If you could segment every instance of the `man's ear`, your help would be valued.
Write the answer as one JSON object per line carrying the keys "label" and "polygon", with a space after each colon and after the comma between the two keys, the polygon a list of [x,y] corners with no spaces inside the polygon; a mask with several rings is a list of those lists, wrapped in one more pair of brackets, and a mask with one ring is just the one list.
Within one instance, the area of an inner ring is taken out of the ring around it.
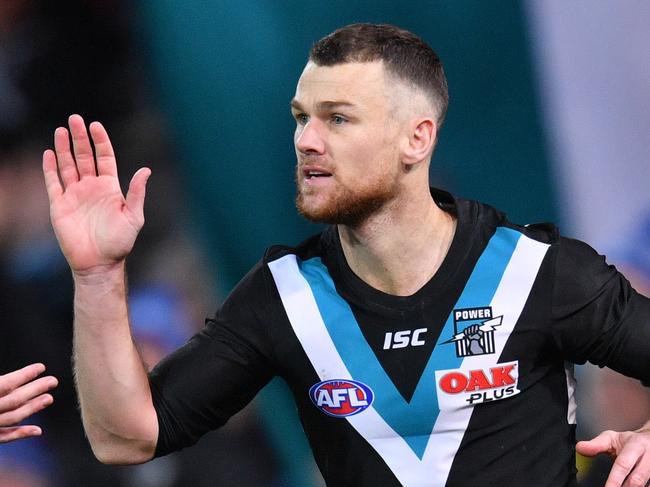
{"label": "man's ear", "polygon": [[404,148],[403,149],[402,162],[405,164],[415,164],[429,158],[433,151],[435,145],[437,133],[437,124],[430,118],[421,118],[414,121]]}

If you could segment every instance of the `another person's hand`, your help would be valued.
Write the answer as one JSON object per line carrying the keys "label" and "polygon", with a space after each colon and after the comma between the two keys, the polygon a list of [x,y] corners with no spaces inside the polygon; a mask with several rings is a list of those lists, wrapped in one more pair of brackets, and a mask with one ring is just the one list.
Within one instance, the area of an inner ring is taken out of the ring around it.
{"label": "another person's hand", "polygon": [[[146,182],[151,173],[148,168],[142,168],[133,175],[126,197],[122,193],[118,178],[116,161],[108,134],[99,122],[90,123],[89,130],[95,150],[94,154],[84,121],[80,115],[71,115],[69,119],[69,130],[63,127],[57,128],[54,135],[55,150],[46,150],[43,155],[43,169],[50,205],[50,214],[53,227],[62,250],[73,272],[77,274],[86,274],[112,267],[122,262],[131,250],[138,234],[144,223],[143,211]],[[73,152],[71,151],[69,133],[72,137]]]}
{"label": "another person's hand", "polygon": [[643,428],[635,431],[618,432],[612,431],[605,431],[591,440],[587,441],[581,441],[576,444],[576,451],[582,455],[592,457],[604,452],[616,457],[605,487],[644,487],[650,478],[650,424],[646,424]]}
{"label": "another person's hand", "polygon": [[43,432],[40,427],[33,425],[18,425],[21,421],[52,404],[54,398],[46,392],[55,387],[59,383],[54,376],[37,377],[45,371],[45,366],[39,363],[35,363],[18,370],[0,376],[0,444],[15,440],[39,435]]}

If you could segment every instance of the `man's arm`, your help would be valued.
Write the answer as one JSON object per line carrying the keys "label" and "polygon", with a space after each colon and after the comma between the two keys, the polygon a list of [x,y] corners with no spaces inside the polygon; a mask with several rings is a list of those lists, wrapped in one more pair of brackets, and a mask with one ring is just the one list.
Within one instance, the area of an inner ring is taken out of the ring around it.
{"label": "man's arm", "polygon": [[38,436],[43,432],[40,427],[33,425],[18,425],[21,421],[52,404],[54,398],[47,392],[55,387],[59,383],[55,377],[49,376],[38,378],[45,370],[45,365],[36,363],[4,375],[0,375],[0,444],[23,438]]}
{"label": "man's arm", "polygon": [[[47,150],[43,156],[43,171],[49,199],[51,220],[58,241],[72,271],[75,287],[74,310],[74,367],[83,423],[94,453],[100,461],[107,463],[141,463],[153,458],[158,432],[157,416],[152,401],[147,375],[131,336],[126,302],[125,261],[144,222],[143,210],[146,182],[150,174],[149,169],[140,169],[133,177],[125,198],[120,188],[115,157],[108,135],[100,123],[94,122],[89,127],[95,149],[94,156],[84,121],[79,115],[69,117],[69,130],[60,126],[55,132],[55,151]],[[69,133],[72,137],[73,147],[71,151]]]}
{"label": "man's arm", "polygon": [[[615,457],[614,463],[604,487],[637,486],[641,487],[646,486],[650,477],[650,420],[640,428],[634,431],[605,431],[589,441],[579,441],[576,445],[576,451],[581,454],[590,457],[605,453]],[[632,341],[636,340],[641,347],[629,346],[623,348],[644,374],[638,373],[638,377],[645,378],[644,384],[648,385],[648,366],[647,353],[642,352],[648,348],[647,331],[650,326],[650,299],[638,294],[631,290],[632,296],[626,301],[635,303],[627,307],[633,310],[627,315],[638,317],[630,320],[633,325],[629,327],[631,330],[630,337]],[[632,365],[626,365],[632,370]],[[628,362],[631,358],[625,357]]]}
{"label": "man's arm", "polygon": [[[606,264],[605,259],[584,243],[569,239],[563,239],[556,266],[559,278],[554,291],[556,330],[559,344],[572,361],[582,364],[587,360],[600,366],[607,366],[630,377],[634,377],[650,385],[650,370],[648,366],[648,345],[650,341],[650,300],[636,292],[625,278],[612,266]],[[588,441],[579,441],[576,446],[577,452],[586,456],[608,453],[616,458],[605,487],[645,486],[650,478],[650,421],[636,431],[606,431]]]}

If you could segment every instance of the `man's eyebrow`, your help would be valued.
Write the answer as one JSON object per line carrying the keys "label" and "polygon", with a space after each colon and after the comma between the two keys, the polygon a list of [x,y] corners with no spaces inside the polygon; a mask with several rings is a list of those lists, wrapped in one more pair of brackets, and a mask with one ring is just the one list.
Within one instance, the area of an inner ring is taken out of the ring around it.
{"label": "man's eyebrow", "polygon": [[[356,105],[350,102],[344,101],[324,101],[316,104],[316,109],[320,111],[332,110],[338,108],[342,108],[353,109],[357,107]],[[299,101],[294,98],[291,101],[291,107],[297,110],[304,110],[302,106]]]}
{"label": "man's eyebrow", "polygon": [[331,110],[337,108],[356,108],[356,105],[350,102],[344,101],[324,101],[317,104],[317,108],[320,110]]}
{"label": "man's eyebrow", "polygon": [[303,110],[302,105],[294,98],[293,98],[290,103],[290,106],[295,109],[298,110]]}

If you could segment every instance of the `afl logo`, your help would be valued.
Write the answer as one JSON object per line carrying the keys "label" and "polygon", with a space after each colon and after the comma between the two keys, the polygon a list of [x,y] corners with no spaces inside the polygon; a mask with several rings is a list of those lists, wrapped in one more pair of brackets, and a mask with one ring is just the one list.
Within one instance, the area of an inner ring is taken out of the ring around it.
{"label": "afl logo", "polygon": [[374,397],[373,391],[366,385],[358,381],[350,380],[335,379],[320,382],[312,386],[309,391],[310,398],[315,405],[327,415],[335,417],[345,417],[357,414],[368,408],[372,404]]}

